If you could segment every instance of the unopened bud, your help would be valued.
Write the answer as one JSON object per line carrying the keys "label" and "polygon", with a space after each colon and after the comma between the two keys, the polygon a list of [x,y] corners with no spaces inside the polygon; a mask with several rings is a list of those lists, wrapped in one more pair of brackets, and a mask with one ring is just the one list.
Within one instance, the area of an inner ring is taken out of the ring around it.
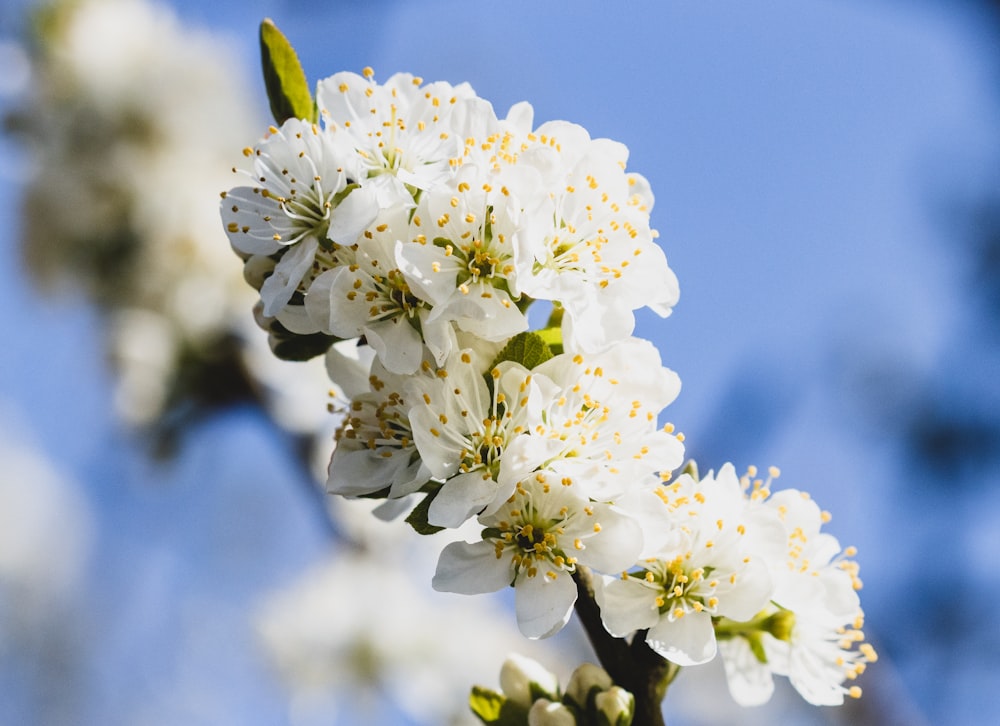
{"label": "unopened bud", "polygon": [[612,679],[604,669],[592,663],[584,663],[575,669],[566,687],[566,695],[571,701],[582,709],[586,709],[593,691],[605,691],[614,685]]}
{"label": "unopened bud", "polygon": [[558,700],[559,686],[557,677],[532,659],[512,653],[503,663],[500,674],[500,681],[501,689],[508,699],[527,708],[538,698],[545,697]]}
{"label": "unopened bud", "polygon": [[633,694],[617,685],[595,696],[595,706],[597,710],[597,723],[601,726],[631,726],[634,717],[635,701]]}
{"label": "unopened bud", "polygon": [[534,702],[528,713],[528,726],[576,726],[576,719],[571,710],[561,703],[555,702],[542,698]]}

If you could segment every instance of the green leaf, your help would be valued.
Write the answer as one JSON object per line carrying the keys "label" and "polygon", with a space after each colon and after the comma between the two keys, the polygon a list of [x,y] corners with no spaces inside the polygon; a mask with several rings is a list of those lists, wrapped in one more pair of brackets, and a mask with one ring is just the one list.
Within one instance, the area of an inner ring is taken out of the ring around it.
{"label": "green leaf", "polygon": [[480,686],[473,686],[469,700],[470,707],[474,714],[485,724],[492,725],[498,723],[503,705],[507,698],[501,694]]}
{"label": "green leaf", "polygon": [[441,531],[444,527],[432,525],[428,522],[428,516],[430,504],[437,495],[440,488],[439,486],[431,490],[427,495],[410,513],[405,520],[418,534],[425,535],[430,535]]}
{"label": "green leaf", "polygon": [[502,694],[480,686],[474,686],[469,699],[470,707],[474,714],[485,724],[492,726],[527,726],[527,709],[521,705],[509,700]]}
{"label": "green leaf", "polygon": [[552,351],[542,336],[535,332],[523,332],[513,337],[497,355],[491,365],[491,369],[505,361],[513,361],[522,365],[530,370],[553,357]]}
{"label": "green leaf", "polygon": [[270,19],[265,19],[260,26],[260,42],[263,77],[272,113],[279,126],[291,117],[313,122],[317,121],[317,112],[306,76],[296,53],[287,39]]}
{"label": "green leaf", "polygon": [[546,343],[552,353],[556,355],[560,354],[564,351],[561,327],[548,327],[541,330],[537,331],[537,335]]}

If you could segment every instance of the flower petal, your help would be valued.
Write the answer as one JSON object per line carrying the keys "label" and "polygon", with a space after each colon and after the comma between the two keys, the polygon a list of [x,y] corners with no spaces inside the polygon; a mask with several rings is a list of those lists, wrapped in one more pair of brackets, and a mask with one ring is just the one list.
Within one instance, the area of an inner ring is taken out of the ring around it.
{"label": "flower petal", "polygon": [[646,643],[656,652],[665,658],[681,666],[696,665],[710,661],[716,654],[717,646],[710,615],[706,612],[688,612],[683,616],[671,621],[667,616],[661,617],[660,622],[649,630],[646,637]]}
{"label": "flower petal", "polygon": [[523,635],[531,639],[546,638],[558,632],[569,620],[577,595],[576,586],[569,573],[562,571],[552,571],[554,578],[549,577],[546,571],[540,571],[533,577],[519,576],[515,584],[515,606],[518,625]]}
{"label": "flower petal", "polygon": [[460,594],[479,594],[497,591],[511,584],[514,578],[513,565],[509,558],[498,559],[493,544],[484,541],[475,543],[453,542],[446,546],[440,555],[436,571],[432,581],[432,586],[436,591],[452,592]]}

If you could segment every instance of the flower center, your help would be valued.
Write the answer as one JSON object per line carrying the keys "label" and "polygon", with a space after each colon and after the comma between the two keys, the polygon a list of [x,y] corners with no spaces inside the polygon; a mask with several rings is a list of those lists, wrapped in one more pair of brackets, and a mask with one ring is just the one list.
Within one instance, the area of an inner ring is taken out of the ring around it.
{"label": "flower center", "polygon": [[710,567],[689,568],[690,552],[669,562],[651,561],[647,563],[647,568],[631,576],[645,580],[652,587],[660,592],[655,601],[658,611],[676,619],[691,611],[700,612],[704,610],[714,613],[718,605],[718,599],[713,595],[719,583],[710,578],[714,568]]}

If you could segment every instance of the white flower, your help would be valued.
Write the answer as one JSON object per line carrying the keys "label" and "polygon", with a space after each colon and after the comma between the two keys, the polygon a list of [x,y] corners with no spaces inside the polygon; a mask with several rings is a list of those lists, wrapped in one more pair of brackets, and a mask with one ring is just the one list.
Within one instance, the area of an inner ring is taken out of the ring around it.
{"label": "white flower", "polygon": [[[559,121],[546,123],[531,132],[533,112],[529,104],[517,104],[500,125],[502,131],[490,137],[479,152],[470,154],[466,162],[492,169],[502,178],[515,168],[522,171],[505,184],[525,209],[531,209],[531,233],[518,237],[517,269],[519,290],[534,298],[559,301],[566,310],[563,329],[568,351],[597,352],[632,334],[634,310],[647,305],[663,316],[668,314],[680,296],[677,282],[648,222],[654,199],[647,181],[638,174],[624,172],[629,152],[624,145],[605,139],[594,139],[579,125]],[[537,184],[542,191],[540,195],[530,188]],[[545,205],[543,210],[535,207],[535,200]],[[535,174],[523,174],[526,167]]]}
{"label": "white flower", "polygon": [[413,217],[411,243],[400,246],[399,255],[401,266],[415,294],[434,306],[428,320],[455,321],[460,328],[490,341],[504,340],[528,328],[527,319],[514,303],[521,297],[518,285],[516,251],[523,233],[522,212],[505,187],[494,187],[484,181],[475,167],[465,165],[451,184],[435,186],[424,194]]}
{"label": "white flower", "polygon": [[763,518],[757,513],[750,512],[732,467],[727,464],[716,477],[709,475],[698,481],[687,475],[655,490],[661,505],[646,513],[643,532],[647,543],[637,572],[623,573],[620,579],[605,578],[596,590],[604,624],[609,633],[621,638],[636,630],[648,630],[645,641],[658,654],[680,665],[696,665],[712,659],[717,652],[712,618],[723,616],[745,621],[765,607],[773,588],[765,557],[759,557],[759,535],[754,534],[754,524]]}
{"label": "white flower", "polygon": [[223,194],[221,209],[223,221],[233,247],[248,255],[270,255],[283,250],[281,258],[261,288],[265,316],[274,317],[283,309],[306,275],[317,264],[322,270],[335,266],[337,245],[350,245],[375,218],[378,208],[373,194],[356,186],[362,171],[351,150],[340,145],[332,133],[299,119],[288,119],[280,129],[271,127],[269,136],[252,149],[246,148],[243,153],[252,160],[252,170],[244,172],[252,179],[252,186],[236,187]]}
{"label": "white flower", "polygon": [[446,323],[428,321],[432,307],[414,295],[396,260],[399,239],[408,233],[408,214],[405,208],[397,205],[382,211],[370,228],[364,231],[355,244],[340,254],[340,265],[320,274],[308,288],[305,300],[306,311],[320,331],[346,338],[363,335],[389,371],[404,374],[414,373],[422,361],[425,341],[438,355],[450,348],[451,334]]}
{"label": "white flower", "polygon": [[586,153],[567,174],[563,183],[554,190],[553,204],[554,228],[542,241],[532,240],[531,254],[522,256],[521,284],[525,292],[533,297],[560,301],[565,306],[567,339],[582,350],[594,352],[630,335],[634,325],[633,310],[647,305],[664,315],[676,302],[679,295],[677,281],[649,226],[650,199],[631,190],[640,178],[626,176],[623,167],[627,152],[624,146],[605,140],[596,140],[590,143]]}
{"label": "white flower", "polygon": [[470,348],[454,353],[445,367],[411,379],[407,395],[412,404],[409,414],[413,438],[424,464],[434,477],[444,483],[429,508],[429,523],[453,528],[483,510],[492,511],[511,495],[517,482],[535,467],[518,457],[503,455],[508,442],[521,434],[537,420],[537,387],[530,372],[518,364],[506,361],[490,371],[492,390],[483,376],[484,365]]}
{"label": "white flower", "polygon": [[422,79],[403,73],[394,75],[381,85],[373,81],[374,72],[366,67],[364,77],[348,72],[342,72],[320,81],[317,87],[317,102],[322,120],[344,144],[348,145],[361,165],[366,187],[372,188],[382,208],[400,204],[412,206],[414,192],[431,189],[449,178],[461,153],[464,137],[452,128],[452,114],[459,108],[461,116],[482,114],[493,116],[489,104],[477,98],[468,84],[453,86],[443,81],[422,86]]}
{"label": "white flower", "polygon": [[494,678],[497,663],[508,653],[511,641],[519,636],[500,604],[483,598],[474,609],[426,587],[427,568],[422,557],[385,547],[384,543],[362,553],[347,547],[259,605],[256,620],[257,629],[271,661],[306,711],[311,697],[332,696],[342,706],[335,723],[396,723],[402,710],[407,723],[435,725],[466,723],[469,683]]}
{"label": "white flower", "polygon": [[418,457],[407,413],[409,408],[404,395],[405,379],[387,371],[376,360],[372,364],[369,380],[370,391],[352,398],[343,426],[337,433],[337,444],[330,462],[327,489],[331,493],[347,496],[360,496],[388,489],[387,496],[391,498],[401,498],[416,491],[428,478],[429,474]]}
{"label": "white flower", "polygon": [[663,408],[674,400],[680,389],[680,380],[674,372],[662,367],[658,351],[648,340],[628,339],[612,349],[594,356],[561,354],[536,367],[534,372],[543,390],[541,420],[530,429],[531,442],[518,442],[526,457],[530,443],[535,465],[549,470],[568,483],[574,483],[583,489],[583,495],[600,501],[609,501],[638,486],[652,473],[671,471],[682,463],[684,448],[679,437],[670,433],[671,427],[657,428],[657,416]]}
{"label": "white flower", "polygon": [[528,638],[548,637],[562,628],[569,618],[578,593],[572,577],[578,563],[605,572],[621,570],[635,560],[642,546],[641,532],[635,521],[612,505],[590,502],[578,496],[573,489],[556,483],[549,484],[541,472],[519,483],[513,495],[493,514],[480,516],[479,521],[485,528],[478,543],[451,542],[442,552],[432,584],[438,590],[467,594],[493,592],[509,585],[515,586],[515,607],[519,629]]}
{"label": "white flower", "polygon": [[[758,501],[766,500],[761,508],[776,513],[783,526],[783,555],[769,560],[776,585],[771,604],[748,623],[723,623],[722,628],[729,635],[721,644],[730,690],[735,700],[744,705],[754,705],[767,701],[773,690],[772,674],[785,675],[804,698],[813,705],[840,705],[846,695],[860,697],[861,689],[843,683],[855,680],[877,656],[873,648],[863,641],[863,615],[856,591],[861,587],[856,563],[843,557],[853,555],[853,547],[843,553],[835,537],[821,531],[822,524],[829,518],[806,493],[791,489],[782,491],[768,498],[771,478],[778,476],[773,468],[769,480],[754,482],[752,491]],[[756,474],[752,471],[743,483],[750,489],[749,479]]]}

